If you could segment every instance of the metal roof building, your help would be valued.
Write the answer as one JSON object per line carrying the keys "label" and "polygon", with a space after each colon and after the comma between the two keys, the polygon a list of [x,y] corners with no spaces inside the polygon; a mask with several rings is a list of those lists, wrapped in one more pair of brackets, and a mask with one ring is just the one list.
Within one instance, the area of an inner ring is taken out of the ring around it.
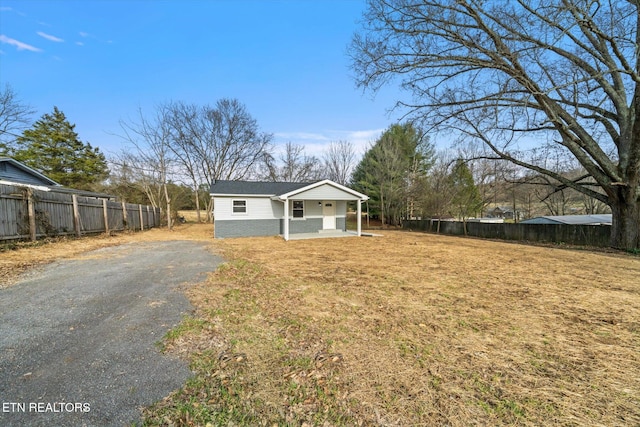
{"label": "metal roof building", "polygon": [[611,225],[612,221],[612,214],[597,214],[595,215],[573,215],[551,216],[541,216],[521,221],[520,224],[556,224],[579,225]]}

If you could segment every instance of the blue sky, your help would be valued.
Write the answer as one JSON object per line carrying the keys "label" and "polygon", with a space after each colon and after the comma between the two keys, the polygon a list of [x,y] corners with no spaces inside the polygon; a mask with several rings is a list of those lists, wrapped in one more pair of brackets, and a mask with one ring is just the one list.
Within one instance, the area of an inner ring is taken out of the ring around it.
{"label": "blue sky", "polygon": [[21,100],[37,109],[34,120],[58,107],[75,126],[81,140],[90,142],[107,154],[117,153],[124,144],[119,137],[121,120],[134,120],[139,108],[150,116],[158,104],[170,101],[212,105],[220,98],[236,98],[245,105],[263,131],[273,133],[277,144],[291,142],[305,145],[308,153],[319,155],[330,141],[350,140],[360,152],[386,128],[399,119],[401,113],[388,113],[399,94],[395,88],[387,88],[374,96],[355,87],[346,50],[365,7],[365,0],[235,0],[155,0],[0,0],[0,84],[9,83]]}

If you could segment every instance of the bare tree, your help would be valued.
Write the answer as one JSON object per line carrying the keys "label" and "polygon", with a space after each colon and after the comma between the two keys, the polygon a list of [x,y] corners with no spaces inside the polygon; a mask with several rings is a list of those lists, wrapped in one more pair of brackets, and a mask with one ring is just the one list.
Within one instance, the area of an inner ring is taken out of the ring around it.
{"label": "bare tree", "polygon": [[485,149],[477,144],[466,142],[458,145],[456,157],[460,159],[464,159],[472,174],[483,202],[482,205],[482,215],[486,212],[488,206],[492,203],[497,207],[499,192],[501,201],[502,201],[505,186],[502,178],[505,176],[505,169],[514,167],[506,162],[494,159],[489,159]]}
{"label": "bare tree", "polygon": [[270,153],[265,153],[263,157],[263,178],[272,181],[295,182],[304,182],[316,180],[320,178],[320,161],[314,156],[309,156],[304,153],[305,148],[304,145],[297,145],[289,142],[284,146],[285,150],[280,155],[278,160]]}
{"label": "bare tree", "polygon": [[433,218],[438,218],[437,230],[438,234],[440,230],[440,222],[442,218],[446,217],[453,202],[453,193],[452,182],[449,178],[452,166],[455,161],[451,154],[445,151],[439,151],[435,156],[435,162],[430,171],[427,183],[427,190],[423,194],[422,202],[425,213]]}
{"label": "bare tree", "polygon": [[13,141],[17,138],[19,133],[31,124],[31,117],[35,112],[31,107],[21,102],[16,93],[9,84],[5,84],[4,89],[0,90],[0,154],[8,152],[12,145]]}
{"label": "bare tree", "polygon": [[[170,147],[182,168],[188,176],[196,190],[203,184],[210,184],[216,180],[241,180],[253,174],[270,146],[272,135],[260,131],[256,120],[250,115],[245,106],[235,99],[220,99],[214,107],[208,106],[189,105],[182,103],[173,103],[168,106],[171,137]],[[207,216],[211,211],[211,200],[207,207]]]}
{"label": "bare tree", "polygon": [[[123,198],[130,202],[130,194],[138,192],[144,194],[144,203],[148,203],[155,208],[160,207],[163,197],[163,189],[158,172],[158,168],[153,164],[149,164],[147,156],[140,156],[135,145],[132,150],[124,150],[117,154],[111,157],[110,162],[111,173],[109,179],[110,187],[109,191]],[[116,190],[120,186],[129,187],[126,192]]]}
{"label": "bare tree", "polygon": [[201,113],[202,109],[195,105],[190,105],[179,102],[167,104],[167,119],[170,127],[171,135],[169,147],[186,178],[190,183],[194,193],[197,221],[201,221],[200,193],[199,189],[203,182],[206,182],[204,165],[207,160],[202,158],[203,151],[199,145],[195,143],[201,135],[197,134],[197,122]]}
{"label": "bare tree", "polygon": [[[131,122],[120,121],[123,133],[122,137],[135,148],[135,153],[126,155],[130,166],[136,169],[142,182],[145,183],[145,190],[153,206],[159,206],[162,201],[166,203],[167,227],[172,229],[172,220],[171,199],[167,186],[174,161],[170,148],[171,130],[167,116],[167,111],[166,107],[160,107],[153,118],[146,118],[140,109],[137,121]],[[154,187],[159,189],[157,196],[151,191]]]}
{"label": "bare tree", "polygon": [[[390,81],[397,81],[413,95],[413,100],[399,103],[430,126],[485,144],[495,157],[508,160],[609,205],[613,214],[611,246],[633,250],[640,245],[640,59],[637,49],[640,44],[640,3],[636,0],[602,1],[578,0],[519,0],[494,2],[481,0],[369,0],[362,33],[354,36],[351,52],[359,86],[375,90]],[[601,188],[603,192],[528,160],[517,147],[546,140],[572,155]]]}
{"label": "bare tree", "polygon": [[327,178],[342,185],[347,185],[350,179],[354,167],[355,157],[355,152],[352,144],[345,140],[331,142],[323,156],[323,164],[325,173]]}
{"label": "bare tree", "polygon": [[204,154],[203,159],[209,159],[205,168],[208,179],[244,179],[252,173],[272,140],[272,135],[260,131],[256,120],[250,115],[245,106],[235,99],[222,99],[217,102],[215,108],[204,107],[202,123],[204,132],[201,141]]}

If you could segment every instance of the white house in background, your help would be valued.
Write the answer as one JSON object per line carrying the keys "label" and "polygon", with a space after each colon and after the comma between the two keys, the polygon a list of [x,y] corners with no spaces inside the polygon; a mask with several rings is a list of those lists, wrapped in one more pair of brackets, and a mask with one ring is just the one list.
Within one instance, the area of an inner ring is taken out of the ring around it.
{"label": "white house in background", "polygon": [[214,217],[214,238],[282,235],[286,241],[297,234],[318,233],[319,238],[322,234],[329,235],[336,235],[340,232],[346,233],[347,202],[355,200],[357,209],[357,235],[361,236],[361,203],[368,200],[368,196],[327,179],[312,183],[225,181],[217,180],[211,186],[210,194],[213,199]]}

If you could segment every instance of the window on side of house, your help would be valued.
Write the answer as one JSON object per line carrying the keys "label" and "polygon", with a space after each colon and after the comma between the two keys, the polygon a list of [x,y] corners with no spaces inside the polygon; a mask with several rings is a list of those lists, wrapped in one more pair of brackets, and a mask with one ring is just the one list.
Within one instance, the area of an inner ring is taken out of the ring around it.
{"label": "window on side of house", "polygon": [[293,201],[292,210],[293,214],[293,218],[304,218],[304,201]]}
{"label": "window on side of house", "polygon": [[232,210],[233,214],[246,214],[247,212],[247,201],[245,200],[233,200],[232,203]]}

